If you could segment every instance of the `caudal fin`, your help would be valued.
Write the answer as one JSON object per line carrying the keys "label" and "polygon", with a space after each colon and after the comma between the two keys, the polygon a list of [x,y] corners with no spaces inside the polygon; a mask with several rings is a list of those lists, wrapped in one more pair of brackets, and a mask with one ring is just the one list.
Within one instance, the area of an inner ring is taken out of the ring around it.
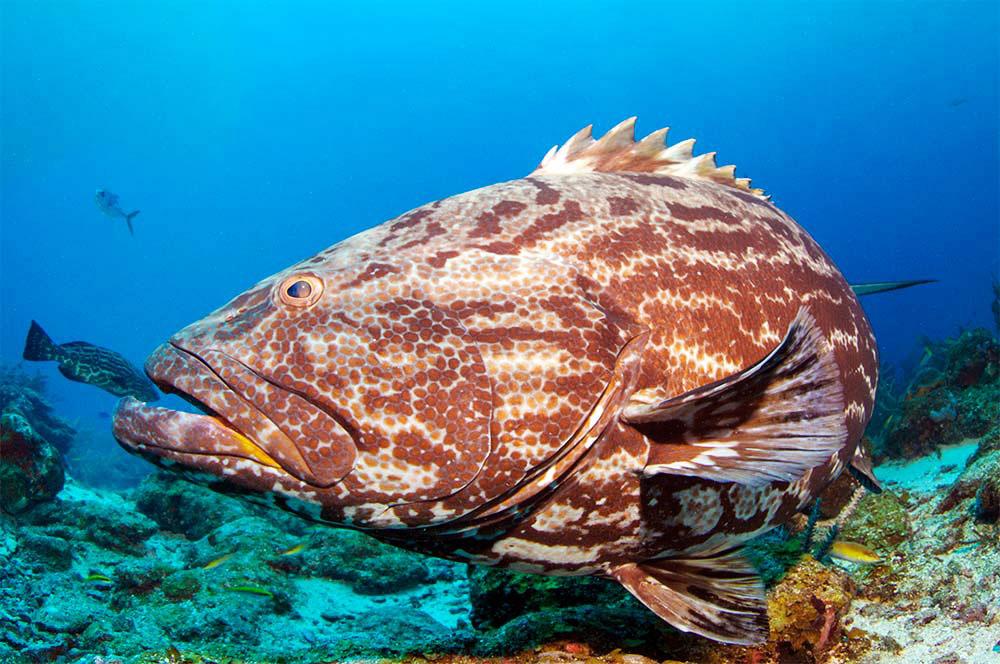
{"label": "caudal fin", "polygon": [[136,210],[126,215],[126,220],[130,233],[130,234],[134,236],[134,230],[132,222],[133,218],[140,214],[140,210]]}
{"label": "caudal fin", "polygon": [[24,359],[32,361],[42,361],[56,359],[57,351],[56,345],[38,323],[32,320],[26,339],[23,354]]}

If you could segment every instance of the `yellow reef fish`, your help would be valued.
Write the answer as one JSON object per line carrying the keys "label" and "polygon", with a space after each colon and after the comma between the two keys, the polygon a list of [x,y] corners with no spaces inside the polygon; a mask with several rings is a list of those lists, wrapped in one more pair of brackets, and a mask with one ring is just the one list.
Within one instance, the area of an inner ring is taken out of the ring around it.
{"label": "yellow reef fish", "polygon": [[237,586],[225,586],[225,589],[231,591],[270,597],[274,596],[272,592],[264,588],[258,586],[246,585],[241,585]]}
{"label": "yellow reef fish", "polygon": [[233,554],[231,553],[222,556],[211,561],[201,568],[205,570],[208,570],[223,564],[231,558]]}
{"label": "yellow reef fish", "polygon": [[832,546],[830,552],[830,556],[838,559],[856,563],[877,563],[881,562],[880,556],[870,549],[858,543],[838,540]]}
{"label": "yellow reef fish", "polygon": [[279,555],[284,556],[288,556],[297,554],[304,550],[306,544],[299,544],[279,553]]}

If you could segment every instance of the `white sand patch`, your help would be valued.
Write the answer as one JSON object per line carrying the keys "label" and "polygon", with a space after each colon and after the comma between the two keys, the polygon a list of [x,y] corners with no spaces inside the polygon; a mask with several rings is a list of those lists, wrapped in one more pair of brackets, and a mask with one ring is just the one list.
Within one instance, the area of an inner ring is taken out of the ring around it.
{"label": "white sand patch", "polygon": [[948,486],[955,481],[978,446],[978,439],[968,439],[958,444],[939,448],[940,456],[936,453],[903,463],[892,462],[875,467],[876,477],[892,490],[905,490],[922,493],[934,492]]}

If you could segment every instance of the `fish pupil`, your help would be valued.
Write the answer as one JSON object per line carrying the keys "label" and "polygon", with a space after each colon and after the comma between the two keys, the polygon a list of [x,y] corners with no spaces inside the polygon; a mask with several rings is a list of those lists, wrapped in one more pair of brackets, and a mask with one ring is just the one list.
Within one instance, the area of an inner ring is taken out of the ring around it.
{"label": "fish pupil", "polygon": [[286,290],[286,292],[290,297],[297,298],[306,298],[311,294],[312,288],[308,282],[303,280],[299,280],[290,285]]}

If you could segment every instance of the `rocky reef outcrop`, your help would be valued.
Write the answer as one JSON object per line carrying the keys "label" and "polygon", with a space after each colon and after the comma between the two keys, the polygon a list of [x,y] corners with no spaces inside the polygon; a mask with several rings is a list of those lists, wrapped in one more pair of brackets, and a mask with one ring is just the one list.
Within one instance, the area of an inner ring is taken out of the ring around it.
{"label": "rocky reef outcrop", "polygon": [[9,513],[21,512],[38,503],[50,500],[62,489],[64,481],[63,463],[58,451],[34,431],[28,420],[15,410],[0,412],[0,509]]}
{"label": "rocky reef outcrop", "polygon": [[0,365],[0,411],[18,413],[29,422],[36,433],[63,454],[69,450],[76,435],[76,430],[65,420],[57,415],[53,406],[46,395],[46,381],[41,374],[32,374],[15,365]]}
{"label": "rocky reef outcrop", "polygon": [[895,386],[890,379],[881,385],[873,448],[877,461],[902,458],[915,458],[932,452],[939,447],[983,436],[1000,421],[1000,341],[984,328],[963,331],[957,338],[936,342],[927,341],[922,359],[909,382],[903,386]]}
{"label": "rocky reef outcrop", "polygon": [[74,429],[54,413],[51,405],[44,395],[44,380],[38,375],[33,376],[16,367],[2,366],[0,370],[0,510],[9,513],[19,513],[55,497],[62,488],[65,479],[63,453],[68,450],[75,434]]}

